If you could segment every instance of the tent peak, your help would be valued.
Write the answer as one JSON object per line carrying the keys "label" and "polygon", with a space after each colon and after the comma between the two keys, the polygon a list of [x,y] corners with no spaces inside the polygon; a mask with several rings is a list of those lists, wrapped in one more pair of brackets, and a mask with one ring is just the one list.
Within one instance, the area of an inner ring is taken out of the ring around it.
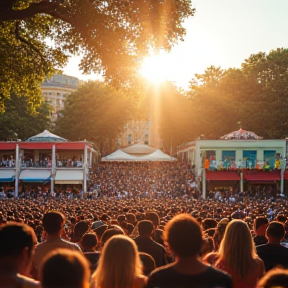
{"label": "tent peak", "polygon": [[31,142],[67,142],[67,139],[65,139],[59,136],[52,133],[45,129],[43,132],[33,136],[27,139],[26,141]]}

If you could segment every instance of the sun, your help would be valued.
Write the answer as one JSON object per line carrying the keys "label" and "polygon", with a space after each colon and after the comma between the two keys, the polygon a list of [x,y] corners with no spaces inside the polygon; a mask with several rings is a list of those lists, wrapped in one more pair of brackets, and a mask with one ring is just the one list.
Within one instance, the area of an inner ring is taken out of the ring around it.
{"label": "sun", "polygon": [[171,73],[171,69],[173,69],[174,68],[169,65],[169,62],[166,55],[158,54],[160,55],[152,55],[148,57],[143,60],[142,65],[140,69],[140,74],[145,78],[154,83],[159,83],[164,82],[168,80],[170,80]]}

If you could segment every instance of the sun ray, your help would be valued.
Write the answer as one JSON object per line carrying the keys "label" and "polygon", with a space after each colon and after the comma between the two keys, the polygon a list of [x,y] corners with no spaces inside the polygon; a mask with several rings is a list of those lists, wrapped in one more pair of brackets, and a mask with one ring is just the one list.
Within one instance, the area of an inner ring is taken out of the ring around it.
{"label": "sun ray", "polygon": [[167,55],[162,54],[156,55],[157,54],[152,54],[151,56],[144,59],[140,70],[140,74],[145,78],[154,83],[159,83],[164,82],[170,78],[171,74],[171,69],[173,69],[174,68],[169,66],[169,62],[167,58]]}

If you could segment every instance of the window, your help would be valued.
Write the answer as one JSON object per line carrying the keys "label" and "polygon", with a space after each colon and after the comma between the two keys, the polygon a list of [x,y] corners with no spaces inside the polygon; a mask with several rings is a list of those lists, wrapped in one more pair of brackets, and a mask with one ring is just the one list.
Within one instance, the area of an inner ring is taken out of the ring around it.
{"label": "window", "polygon": [[274,167],[275,166],[276,152],[275,150],[264,150],[264,161],[267,162],[270,167]]}
{"label": "window", "polygon": [[127,137],[127,141],[129,145],[131,145],[132,135],[128,135]]}
{"label": "window", "polygon": [[256,164],[257,156],[257,151],[255,150],[243,150],[243,159],[246,163],[246,168],[255,168]]}
{"label": "window", "polygon": [[204,153],[205,158],[211,160],[209,161],[213,160],[216,160],[216,151],[214,150],[209,150],[205,151],[205,155]]}
{"label": "window", "polygon": [[222,153],[223,168],[227,169],[232,168],[235,163],[236,153],[235,149],[234,151],[232,150],[223,150]]}
{"label": "window", "polygon": [[216,151],[214,150],[207,150],[202,152],[203,156],[203,166],[205,169],[216,170],[217,168],[216,155]]}
{"label": "window", "polygon": [[235,161],[236,155],[236,151],[224,150],[222,152],[222,160],[223,162],[226,158],[229,161]]}

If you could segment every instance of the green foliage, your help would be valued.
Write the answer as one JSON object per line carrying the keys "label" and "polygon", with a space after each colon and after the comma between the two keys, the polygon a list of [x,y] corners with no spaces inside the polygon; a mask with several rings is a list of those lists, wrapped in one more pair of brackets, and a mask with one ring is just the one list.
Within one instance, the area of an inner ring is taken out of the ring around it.
{"label": "green foliage", "polygon": [[183,39],[185,32],[183,21],[195,13],[190,0],[110,0],[106,1],[90,0],[6,0],[0,2],[0,109],[4,110],[4,99],[9,98],[11,90],[17,95],[25,95],[35,107],[40,105],[39,85],[47,75],[52,75],[56,69],[63,67],[66,63],[69,55],[82,52],[84,56],[79,66],[84,73],[94,72],[103,73],[107,81],[122,85],[135,76],[141,60],[150,49],[164,49],[169,51],[174,44]]}
{"label": "green foliage", "polygon": [[212,138],[216,139],[232,131],[239,129],[237,123],[241,123],[243,129],[254,131],[258,135],[268,139],[283,138],[288,136],[287,114],[288,102],[288,49],[281,49],[273,50],[268,54],[261,52],[251,55],[242,65],[242,69],[235,69],[221,70],[212,66],[208,68],[203,75],[198,75],[190,81],[190,90],[188,93],[192,103],[192,108],[191,113],[196,121],[193,130],[196,135],[204,134],[206,138]]}
{"label": "green foliage", "polygon": [[113,150],[119,133],[120,133],[124,126],[129,120],[133,110],[133,103],[128,96],[101,82],[93,82],[91,81],[84,84],[75,92],[69,95],[65,103],[65,107],[61,114],[57,120],[55,133],[72,141],[82,141],[85,139],[94,143],[95,143],[99,150],[102,151],[108,148]]}
{"label": "green foliage", "polygon": [[14,140],[18,139],[25,140],[34,135],[39,133],[39,131],[44,131],[45,129],[49,129],[50,124],[49,109],[47,104],[43,103],[38,107],[36,109],[32,109],[30,103],[26,97],[18,97],[14,94],[11,94],[11,99],[5,99],[4,103],[6,108],[5,113],[0,114],[0,141]]}

